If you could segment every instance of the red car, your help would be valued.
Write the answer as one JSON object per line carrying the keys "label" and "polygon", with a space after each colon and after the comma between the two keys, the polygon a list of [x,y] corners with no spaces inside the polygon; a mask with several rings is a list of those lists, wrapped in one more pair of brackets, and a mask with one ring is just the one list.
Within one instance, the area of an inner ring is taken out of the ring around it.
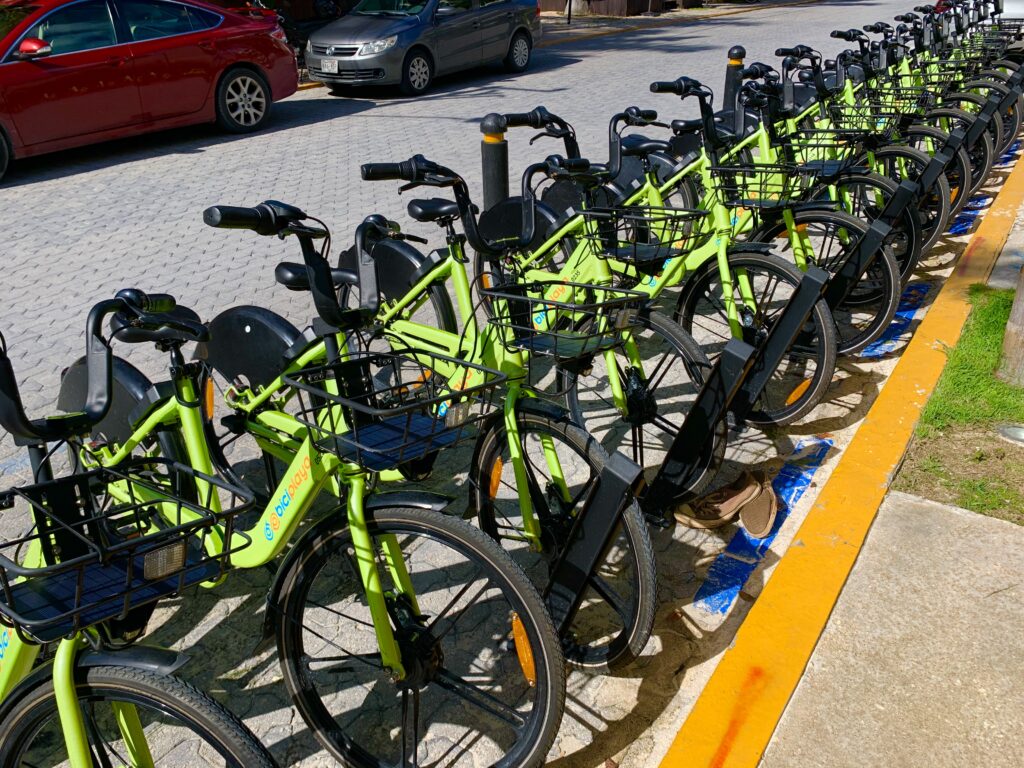
{"label": "red car", "polygon": [[0,178],[11,160],[150,131],[191,124],[215,121],[230,132],[246,132],[260,128],[269,116],[271,104],[296,92],[298,79],[295,55],[275,17],[241,15],[198,0],[0,0]]}

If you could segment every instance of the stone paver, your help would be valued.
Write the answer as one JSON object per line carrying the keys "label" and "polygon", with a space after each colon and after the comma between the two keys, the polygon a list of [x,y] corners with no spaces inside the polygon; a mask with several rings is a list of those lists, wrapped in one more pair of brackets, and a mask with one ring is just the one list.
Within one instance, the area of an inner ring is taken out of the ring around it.
{"label": "stone paver", "polygon": [[1024,662],[1024,528],[895,491],[887,497],[804,675],[762,760],[763,768],[846,768],[889,765],[904,768],[951,768],[969,765],[1013,768],[1024,764],[1024,751],[1019,738],[1024,721],[1024,692],[1020,671]]}

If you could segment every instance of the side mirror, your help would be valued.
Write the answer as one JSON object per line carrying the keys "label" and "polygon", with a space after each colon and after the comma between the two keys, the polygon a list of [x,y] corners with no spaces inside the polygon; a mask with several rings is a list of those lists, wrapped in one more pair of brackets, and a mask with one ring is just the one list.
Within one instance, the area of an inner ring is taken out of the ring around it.
{"label": "side mirror", "polygon": [[52,48],[49,43],[39,38],[28,37],[22,40],[13,57],[20,60],[31,60],[47,56],[52,53]]}

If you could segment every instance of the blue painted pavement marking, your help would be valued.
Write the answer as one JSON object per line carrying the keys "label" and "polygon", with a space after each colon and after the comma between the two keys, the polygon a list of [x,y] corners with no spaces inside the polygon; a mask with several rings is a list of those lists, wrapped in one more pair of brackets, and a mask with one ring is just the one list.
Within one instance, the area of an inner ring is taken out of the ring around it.
{"label": "blue painted pavement marking", "polygon": [[20,471],[25,470],[30,468],[30,461],[27,452],[21,452],[0,462],[0,477],[10,474],[14,474]]}
{"label": "blue painted pavement marking", "polygon": [[1017,153],[1021,146],[1021,139],[1019,138],[1014,140],[1003,155],[995,162],[995,167],[1001,167],[1011,164],[1016,158]]}
{"label": "blue painted pavement marking", "polygon": [[892,322],[880,337],[866,347],[859,354],[859,358],[874,359],[884,356],[894,351],[898,345],[906,340],[905,335],[910,325],[932,288],[933,284],[926,282],[907,283],[902,293],[900,301]]}
{"label": "blue painted pavement marking", "polygon": [[948,234],[957,235],[967,234],[971,231],[976,220],[992,201],[992,197],[988,195],[980,194],[974,197],[966,203],[964,207],[948,230]]}
{"label": "blue painted pavement marking", "polygon": [[757,539],[750,536],[741,527],[735,534],[723,553],[713,562],[702,585],[695,596],[694,604],[709,613],[725,615],[736,600],[740,591],[768,551],[776,536],[793,508],[810,485],[813,477],[835,443],[829,438],[811,437],[800,441],[793,454],[773,481],[773,488],[779,501],[779,509],[773,531],[765,538]]}

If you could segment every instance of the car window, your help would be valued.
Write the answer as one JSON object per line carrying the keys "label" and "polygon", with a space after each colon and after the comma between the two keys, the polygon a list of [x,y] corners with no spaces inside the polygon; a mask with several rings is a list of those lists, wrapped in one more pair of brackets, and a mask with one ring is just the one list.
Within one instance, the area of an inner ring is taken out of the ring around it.
{"label": "car window", "polygon": [[64,7],[52,13],[27,32],[26,36],[39,38],[50,44],[54,55],[83,51],[116,45],[117,43],[113,22],[105,0],[89,0]]}
{"label": "car window", "polygon": [[448,12],[460,12],[472,10],[472,0],[441,0],[438,4],[438,9],[444,9]]}
{"label": "car window", "polygon": [[0,3],[0,39],[2,39],[14,29],[19,24],[31,14],[38,10],[38,6],[27,3],[15,2],[10,3]]}
{"label": "car window", "polygon": [[119,11],[129,31],[132,40],[137,42],[198,31],[215,26],[219,19],[216,15],[187,5],[156,0],[120,0]]}
{"label": "car window", "polygon": [[362,0],[351,12],[360,15],[394,15],[398,16],[416,14],[422,11],[426,4],[426,0]]}

